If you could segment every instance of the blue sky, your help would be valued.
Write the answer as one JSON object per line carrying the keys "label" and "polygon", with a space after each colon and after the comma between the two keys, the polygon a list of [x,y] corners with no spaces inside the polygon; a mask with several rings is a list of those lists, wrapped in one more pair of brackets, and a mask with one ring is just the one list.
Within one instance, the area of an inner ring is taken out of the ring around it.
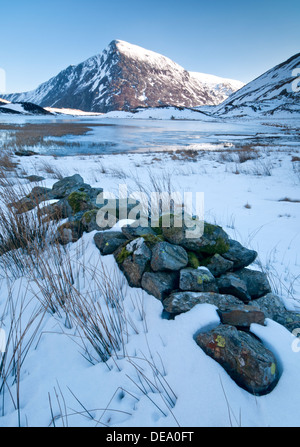
{"label": "blue sky", "polygon": [[6,72],[7,92],[27,91],[33,89],[71,64],[76,64],[102,51],[114,39],[121,39],[157,52],[169,57],[190,71],[197,71],[240,80],[248,82],[272,67],[300,51],[300,0],[250,0],[246,1],[226,0],[150,0],[52,0],[48,1],[34,0],[0,0],[1,28],[0,65]]}

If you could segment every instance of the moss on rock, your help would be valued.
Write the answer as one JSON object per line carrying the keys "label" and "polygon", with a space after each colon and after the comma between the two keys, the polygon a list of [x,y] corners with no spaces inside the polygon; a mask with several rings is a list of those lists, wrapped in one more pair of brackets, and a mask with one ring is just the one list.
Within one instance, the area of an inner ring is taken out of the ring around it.
{"label": "moss on rock", "polygon": [[68,202],[71,207],[74,214],[75,214],[85,209],[86,209],[87,204],[88,200],[88,196],[87,193],[78,191],[73,191],[68,197]]}

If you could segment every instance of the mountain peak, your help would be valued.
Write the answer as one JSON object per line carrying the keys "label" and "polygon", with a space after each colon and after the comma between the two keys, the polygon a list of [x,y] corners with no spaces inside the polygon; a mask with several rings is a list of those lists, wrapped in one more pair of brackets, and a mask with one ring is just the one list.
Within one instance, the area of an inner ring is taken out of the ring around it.
{"label": "mountain peak", "polygon": [[160,54],[122,40],[117,39],[112,41],[101,54],[90,58],[76,66],[71,66],[61,72],[53,78],[41,85],[35,91],[19,94],[6,95],[6,99],[13,101],[28,101],[33,102],[43,107],[69,108],[95,112],[106,112],[116,110],[130,110],[140,107],[175,106],[180,107],[193,107],[218,104],[228,97],[228,95],[237,90],[236,83],[218,77],[218,82],[205,82],[198,78],[170,59]]}

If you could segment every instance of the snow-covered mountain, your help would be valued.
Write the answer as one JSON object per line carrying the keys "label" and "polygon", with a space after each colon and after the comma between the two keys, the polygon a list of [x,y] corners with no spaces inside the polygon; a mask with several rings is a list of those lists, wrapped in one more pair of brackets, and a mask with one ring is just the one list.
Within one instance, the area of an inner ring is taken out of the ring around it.
{"label": "snow-covered mountain", "polygon": [[300,90],[297,86],[300,73],[300,52],[282,63],[269,70],[259,77],[249,83],[233,94],[221,104],[216,107],[211,108],[211,112],[219,116],[242,116],[265,115],[263,116],[282,114],[291,114],[300,113]]}
{"label": "snow-covered mountain", "polygon": [[215,76],[189,72],[168,58],[159,54],[120,40],[113,40],[101,54],[90,58],[78,65],[70,66],[48,81],[40,85],[37,89],[30,92],[6,95],[5,98],[13,102],[22,101],[32,102],[44,107],[69,108],[104,113],[116,110],[130,110],[140,107],[154,107],[168,105],[183,107],[194,107],[204,105],[214,105],[219,104],[244,84],[238,81],[220,78]]}

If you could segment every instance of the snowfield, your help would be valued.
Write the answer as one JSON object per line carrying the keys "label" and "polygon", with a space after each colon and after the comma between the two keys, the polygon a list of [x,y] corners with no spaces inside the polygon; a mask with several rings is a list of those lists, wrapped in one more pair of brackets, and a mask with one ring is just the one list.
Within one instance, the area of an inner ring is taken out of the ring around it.
{"label": "snowfield", "polygon": [[[8,335],[12,315],[20,315],[13,329],[15,342],[20,340],[18,363],[11,369],[21,374],[10,374],[2,391],[0,402],[0,426],[6,426],[171,427],[256,427],[299,426],[300,390],[300,349],[296,338],[284,327],[267,318],[264,327],[253,323],[250,329],[275,355],[280,366],[280,381],[272,392],[264,396],[254,396],[237,386],[221,366],[209,357],[197,346],[194,337],[197,332],[217,325],[220,321],[214,305],[197,305],[190,311],[167,321],[162,315],[162,303],[142,290],[129,287],[111,254],[103,258],[93,242],[93,232],[84,235],[79,241],[66,247],[66,258],[71,262],[74,282],[81,295],[86,297],[94,310],[104,301],[103,284],[113,283],[122,299],[122,311],[125,318],[120,346],[106,362],[101,362],[82,330],[61,312],[51,313],[44,310],[41,288],[25,273],[12,274],[0,262],[0,326]],[[256,250],[259,256],[253,267],[266,271],[275,294],[279,295],[289,310],[300,310],[299,256],[300,240],[300,154],[299,137],[288,141],[296,136],[297,119],[280,121],[278,117],[265,126],[260,122],[249,121],[249,126],[256,126],[268,136],[274,133],[277,143],[258,145],[250,143],[244,160],[236,149],[224,141],[217,149],[209,140],[199,151],[185,151],[185,147],[171,151],[90,155],[84,154],[65,156],[36,155],[29,157],[12,157],[18,162],[17,171],[24,185],[30,185],[24,176],[41,175],[46,178],[39,185],[50,187],[57,181],[57,175],[67,176],[79,173],[88,184],[117,194],[120,184],[126,184],[130,191],[136,191],[140,183],[151,189],[151,175],[163,186],[171,184],[175,191],[205,192],[205,220],[222,226],[227,233],[247,247]],[[193,132],[193,122],[181,121],[173,124],[185,131]],[[111,113],[106,118],[128,118],[127,112]],[[100,138],[96,131],[80,139]],[[22,334],[36,312],[37,316],[22,338]],[[45,257],[51,271],[56,260]],[[167,111],[157,111],[157,117],[164,120]],[[0,118],[2,122],[14,122],[15,117]],[[149,118],[149,111],[144,111],[138,118]],[[190,111],[184,118],[189,119],[197,113]],[[239,124],[231,121],[226,129]],[[283,127],[288,139],[280,144],[284,136]]]}

